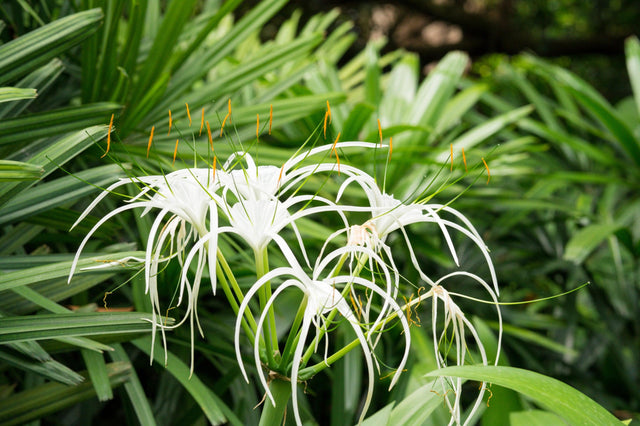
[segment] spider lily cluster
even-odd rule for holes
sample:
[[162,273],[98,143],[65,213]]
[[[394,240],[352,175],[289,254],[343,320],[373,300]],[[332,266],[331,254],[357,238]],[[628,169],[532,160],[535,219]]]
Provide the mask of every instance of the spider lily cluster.
[[[209,281],[215,297],[219,285],[237,316],[235,327],[235,352],[243,377],[249,381],[242,350],[251,345],[257,376],[269,400],[275,405],[268,377],[287,377],[291,384],[295,421],[302,424],[298,406],[298,383],[329,366],[355,347],[359,347],[364,357],[368,376],[368,386],[360,419],[364,418],[372,398],[375,372],[381,369],[375,350],[383,341],[381,334],[399,325],[404,343],[402,356],[391,375],[390,389],[396,384],[406,364],[411,344],[410,312],[430,299],[434,352],[439,368],[451,364],[464,364],[472,347],[484,365],[490,362],[475,329],[454,299],[465,296],[451,292],[449,284],[461,280],[474,281],[497,306],[498,289],[495,272],[487,249],[477,231],[461,213],[446,205],[421,202],[406,203],[381,190],[373,177],[361,169],[339,162],[338,151],[381,149],[382,145],[365,142],[337,142],[298,153],[282,165],[257,165],[250,153],[242,149],[233,153],[221,167],[184,168],[165,175],[131,177],[117,181],[100,194],[82,213],[75,224],[83,220],[108,195],[124,185],[137,185],[139,193],[100,219],[81,242],[71,268],[70,281],[82,251],[94,232],[108,220],[125,211],[139,209],[141,216],[155,215],[147,238],[144,271],[146,290],[151,300],[153,337],[159,329],[166,350],[165,332],[188,322],[191,330],[191,364],[193,368],[195,330],[205,337],[199,323],[197,303],[203,281]],[[421,254],[415,251],[406,228],[414,224],[431,224],[441,236],[457,269],[446,276],[434,277],[421,265]],[[174,325],[165,325],[158,289],[158,277],[164,265],[176,260],[181,267],[180,281],[176,283],[177,305],[186,304],[184,316]],[[238,284],[218,240],[230,236],[251,252],[255,261],[255,282],[247,290]],[[467,238],[485,258],[490,281],[459,268],[460,256],[453,242],[461,236]],[[299,223],[332,214],[339,225],[311,255]],[[279,342],[274,312],[283,293],[297,290],[302,297],[298,311],[290,321],[289,332],[283,342]],[[408,265],[421,282],[412,284],[414,291],[425,286],[428,290],[407,302],[392,245],[388,243],[394,237],[409,255]],[[438,384],[451,413],[451,423],[462,423],[461,379],[442,378]],[[349,327],[357,337],[352,344],[329,353],[331,332],[338,327]],[[347,191],[352,199],[359,192],[362,204],[345,203]],[[467,422],[482,402],[483,384]],[[322,361],[312,360],[314,353],[320,353]]]

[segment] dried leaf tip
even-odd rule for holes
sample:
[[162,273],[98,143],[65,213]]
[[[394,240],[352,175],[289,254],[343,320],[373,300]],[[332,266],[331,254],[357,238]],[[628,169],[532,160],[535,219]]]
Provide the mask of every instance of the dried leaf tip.
[[152,143],[155,127],[156,126],[152,126],[148,143],[146,157],[148,158],[150,150]]
[[201,120],[199,132],[199,137],[202,133],[202,132],[204,125],[204,106],[201,110]]
[[110,120],[107,137],[107,147],[105,153],[99,158],[102,158],[106,156],[110,149],[111,139],[111,134],[113,125],[114,115],[115,114],[112,114]]
[[185,103],[187,114],[189,122],[189,126],[190,128],[192,124],[192,120],[189,108],[188,103]]
[[271,103],[270,107],[269,118],[269,129],[268,134],[271,135],[272,128],[273,116],[273,107]]
[[491,178],[491,175],[490,170],[487,163],[484,158],[481,158],[482,161],[486,169],[487,173],[487,180],[486,184],[488,184]]

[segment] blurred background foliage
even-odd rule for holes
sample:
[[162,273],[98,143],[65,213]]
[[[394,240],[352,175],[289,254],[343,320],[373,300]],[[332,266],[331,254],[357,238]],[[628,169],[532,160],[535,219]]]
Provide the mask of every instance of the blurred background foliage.
[[[115,197],[70,234],[67,230],[97,190],[121,176],[170,170],[177,129],[188,132],[186,102],[197,124],[203,115],[217,131],[231,97],[234,124],[239,140],[255,140],[255,115],[266,117],[273,104],[274,130],[260,139],[262,160],[281,163],[322,124],[327,99],[334,114],[325,139],[378,141],[378,119],[385,137],[394,136],[394,154],[383,178],[384,155],[370,168],[399,199],[438,192],[432,202],[450,202],[473,221],[493,253],[505,302],[528,301],[561,293],[590,281],[589,287],[558,299],[505,307],[504,364],[530,369],[569,383],[624,419],[640,413],[640,322],[637,315],[640,297],[640,46],[633,36],[640,14],[640,5],[632,0],[606,2],[487,0],[369,2],[223,1],[13,1],[0,3],[0,293],[0,422],[57,424],[111,424],[116,418],[134,424],[199,424],[210,423],[257,424],[260,389],[242,382],[233,354],[231,328],[233,314],[219,299],[202,295],[200,312],[207,339],[199,340],[194,378],[187,379],[188,332],[179,328],[170,338],[170,359],[166,370],[159,359],[149,368],[147,326],[134,320],[150,310],[141,276],[117,266],[82,274],[66,283],[71,258],[88,227],[119,202]],[[362,393],[360,353],[353,353],[312,382],[302,406],[305,416],[322,424],[344,424],[356,419]],[[402,385],[388,395],[384,381],[376,385],[375,408],[405,399],[422,408],[412,393],[429,382],[422,376],[433,369],[426,314],[422,328],[414,327],[413,358]],[[85,251],[120,258],[143,250],[150,221],[135,216],[105,226]],[[519,413],[537,406],[528,399],[496,385],[493,399],[482,415],[481,424],[516,424]],[[420,260],[437,274],[450,270],[452,262],[441,254],[442,242],[425,229],[408,230],[417,250],[431,255]],[[489,342],[497,327],[491,306],[465,305]],[[173,264],[162,274],[167,302],[180,268]],[[448,414],[441,403],[422,424],[441,424]],[[109,160],[104,155],[110,114],[116,113]],[[463,249],[465,267],[483,264],[475,252]],[[216,153],[222,158],[235,148],[214,138]],[[230,263],[242,274],[246,258],[241,251]],[[194,146],[179,147],[179,158],[192,159]],[[481,157],[489,162],[492,180],[485,182]],[[156,132],[151,156],[145,156],[151,128]],[[173,110],[174,133],[168,135],[168,109]],[[352,155],[347,160],[361,165],[372,158]],[[448,169],[450,146],[454,147],[453,171]],[[389,353],[397,336],[385,335]],[[313,227],[303,228],[307,239],[315,236]],[[465,147],[468,172],[459,156]],[[397,352],[384,355],[391,365]],[[207,146],[194,148],[207,157]],[[245,286],[254,278],[245,273]]]

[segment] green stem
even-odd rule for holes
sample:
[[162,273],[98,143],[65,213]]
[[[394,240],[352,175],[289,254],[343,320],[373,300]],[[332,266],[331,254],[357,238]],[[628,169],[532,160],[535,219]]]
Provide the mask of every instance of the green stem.
[[270,382],[270,389],[275,401],[275,407],[272,403],[271,400],[267,397],[264,403],[264,409],[263,409],[259,424],[261,426],[275,426],[283,424],[284,416],[286,412],[286,408],[291,395],[292,388],[290,382],[276,379]]
[[[298,380],[303,381],[309,379],[329,366],[333,363],[340,359],[360,344],[359,339],[355,339],[349,343],[326,359],[319,363],[309,367],[300,370]],[[430,291],[426,293],[400,307],[400,312],[405,312],[429,297],[433,297],[433,292]],[[390,314],[374,328],[365,333],[365,338],[368,338],[370,334],[376,332],[398,316],[398,312],[394,312]]]
[[[219,261],[216,266],[216,273],[218,280],[218,282],[222,288],[234,312],[237,317],[239,310],[239,306],[232,292],[226,277],[221,267]],[[250,311],[246,310],[241,323],[246,335],[253,341],[257,329],[257,325]]]
[[[275,314],[272,306],[270,306],[267,313],[267,320],[264,326],[265,328],[264,337],[268,368],[275,369],[277,366],[274,356],[274,351],[278,351],[278,345],[277,332],[275,322]],[[254,253],[256,265],[256,274],[258,280],[269,272],[267,248],[260,250],[256,250]],[[272,294],[269,281],[262,286],[258,292],[260,307],[261,311],[264,311],[266,305]]]
[[282,353],[282,358],[280,364],[280,372],[286,372],[288,364],[290,361],[295,347],[299,339],[299,332],[300,324],[302,323],[308,300],[308,295],[306,294],[301,302],[292,325]]
[[[307,349],[302,358],[302,365],[306,365],[306,364],[314,353],[314,348],[327,331],[323,328],[318,330],[316,336]],[[349,254],[345,252],[341,257],[338,263],[329,276],[331,277],[336,276],[344,264]],[[368,259],[368,255],[364,255],[364,259],[360,258],[354,272],[353,276],[358,276]],[[329,313],[326,319],[326,324],[331,324],[339,310],[335,309]],[[351,284],[349,282],[342,291],[341,295],[346,298],[351,288]]]
[[[242,303],[244,299],[244,295],[237,282],[234,275],[223,254],[218,247],[217,257],[218,261],[224,272],[228,278],[231,283],[232,288],[239,302]],[[256,324],[252,317],[250,312],[249,315],[253,323],[253,328],[256,329]]]

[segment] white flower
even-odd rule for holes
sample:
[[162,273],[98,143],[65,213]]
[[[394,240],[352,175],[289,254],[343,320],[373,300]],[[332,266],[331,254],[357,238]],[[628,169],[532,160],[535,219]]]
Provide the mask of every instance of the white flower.
[[[289,267],[276,268],[259,279],[248,291],[239,309],[235,330],[235,342],[236,356],[243,375],[248,383],[248,377],[242,361],[240,349],[240,329],[244,313],[255,294],[265,285],[271,285],[271,281],[279,277],[288,277],[275,290],[263,309],[257,325],[258,332],[253,336],[254,358],[259,378],[269,399],[275,404],[263,371],[261,367],[260,352],[261,331],[269,309],[280,294],[289,287],[298,287],[304,294],[304,313],[292,360],[290,377],[291,379],[294,414],[297,424],[302,425],[297,402],[297,386],[298,376],[309,331],[313,324],[317,333],[325,334],[328,330],[325,317],[332,311],[337,310],[353,329],[359,341],[364,355],[368,373],[368,387],[366,399],[361,415],[362,420],[370,404],[374,383],[372,350],[362,329],[362,325],[349,305],[338,289],[339,286],[358,286],[376,294],[389,305],[401,322],[405,339],[405,353],[392,379],[390,387],[395,385],[407,360],[410,343],[409,325],[399,306],[387,292],[371,281],[353,275],[338,275],[324,278],[320,277],[332,261],[351,251],[366,251],[358,247],[345,247],[332,253],[317,263],[311,276],[307,275],[295,259],[291,250],[284,250],[285,256],[290,263]],[[387,283],[392,280],[386,267],[375,253],[366,253],[375,257],[384,273]],[[316,349],[320,339],[315,339]],[[367,334],[376,331],[373,327]],[[325,348],[325,362],[328,357]],[[326,348],[329,344],[325,339]]]
[[[183,280],[181,284],[178,305],[181,302],[184,292],[188,293],[188,304],[185,315],[176,325],[166,326],[161,321],[162,314],[157,287],[157,277],[159,265],[177,257],[183,269],[183,276],[187,272],[190,261],[185,262],[185,256],[190,243],[210,234],[210,228],[217,228],[216,191],[219,187],[213,169],[182,169],[163,176],[158,175],[121,179],[106,189],[85,209],[72,228],[86,217],[108,194],[125,185],[136,184],[143,189],[125,205],[117,208],[100,219],[84,238],[76,252],[69,276],[69,282],[73,276],[80,254],[93,233],[104,223],[113,217],[127,210],[142,208],[141,218],[155,209],[159,210],[153,222],[148,235],[145,259],[145,281],[152,305],[152,316],[153,338],[158,327],[164,335],[164,329],[177,327],[189,318],[193,337],[194,318],[197,323],[197,300],[204,266],[208,264],[214,295],[216,288],[215,272],[216,264],[216,241],[208,238],[205,244],[199,245],[197,251],[198,261],[193,282]],[[169,253],[165,256],[164,249],[168,241]]]
[[[459,276],[466,276],[477,280],[491,294],[497,310],[500,326],[495,365],[497,365],[501,343],[502,329],[502,318],[497,300],[488,284],[473,274],[462,272],[455,272],[439,279],[428,292],[420,296],[414,303],[418,303],[431,297],[432,301],[432,332],[435,356],[439,368],[447,367],[447,359],[455,359],[456,365],[464,365],[469,346],[465,329],[469,331],[480,355],[482,364],[489,365],[485,349],[474,326],[466,317],[461,309],[453,300],[450,293],[441,285],[445,280]],[[442,387],[443,396],[451,414],[450,424],[461,424],[461,408],[462,379],[445,377],[439,379]],[[485,389],[485,383],[483,382],[475,402],[464,423],[465,425],[470,423],[482,400]],[[438,332],[438,303],[442,301],[444,318],[442,331]],[[445,354],[440,351],[441,346],[455,349],[455,354],[450,354],[448,348]],[[448,392],[450,388],[452,393]]]

